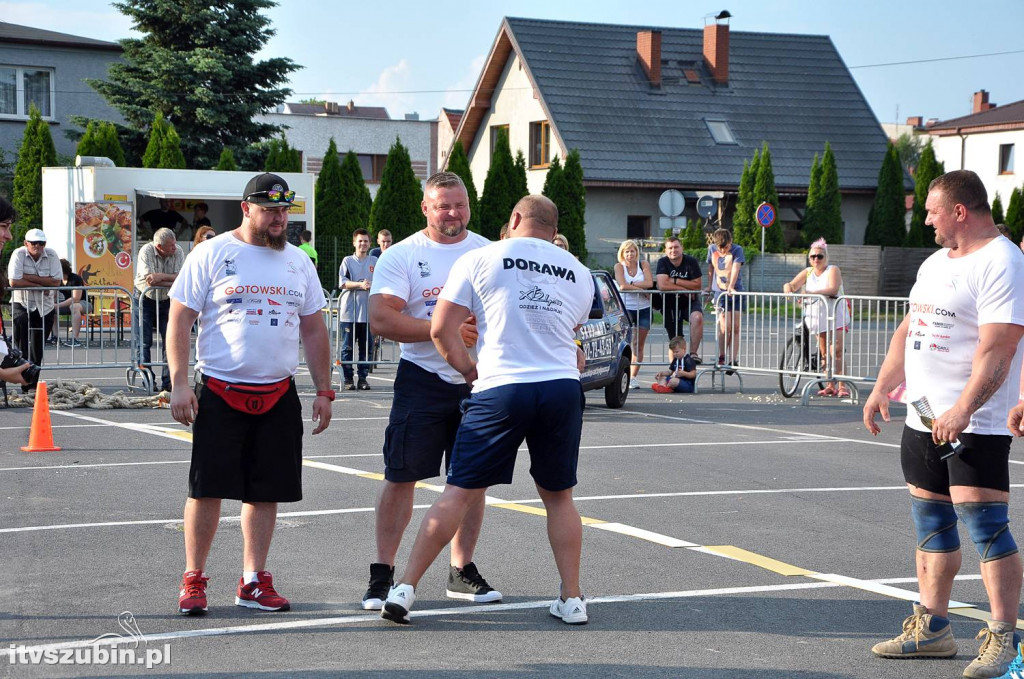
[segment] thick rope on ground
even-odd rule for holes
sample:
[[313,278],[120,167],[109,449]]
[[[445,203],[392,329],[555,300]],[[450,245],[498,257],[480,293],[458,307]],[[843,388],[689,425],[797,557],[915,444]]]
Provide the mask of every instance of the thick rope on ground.
[[[157,408],[168,407],[169,393],[163,392],[148,396],[134,396],[121,391],[110,394],[103,393],[99,388],[87,383],[64,379],[56,379],[51,381],[46,379],[49,405],[51,410],[68,410],[76,408],[110,409]],[[10,407],[33,407],[35,402],[35,392],[25,394],[21,393],[20,386],[8,384],[9,401]]]

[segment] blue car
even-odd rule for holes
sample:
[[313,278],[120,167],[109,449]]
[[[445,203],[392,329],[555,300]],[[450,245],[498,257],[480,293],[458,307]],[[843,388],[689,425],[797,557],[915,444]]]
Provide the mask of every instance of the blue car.
[[606,405],[610,408],[622,408],[629,393],[630,367],[632,360],[631,337],[633,327],[613,278],[606,271],[594,270],[595,295],[589,321],[578,330],[577,337],[586,359],[585,367],[581,375],[581,381],[584,391],[604,388]]

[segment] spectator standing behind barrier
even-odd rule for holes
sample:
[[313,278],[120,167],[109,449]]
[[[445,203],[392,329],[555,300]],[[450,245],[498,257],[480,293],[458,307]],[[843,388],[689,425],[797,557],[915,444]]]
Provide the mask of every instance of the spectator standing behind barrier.
[[[366,229],[356,229],[353,233],[353,245],[355,253],[344,258],[339,268],[339,287],[342,291],[339,309],[339,322],[341,326],[341,359],[344,378],[344,390],[371,390],[367,380],[368,368],[367,359],[367,347],[373,344],[368,325],[368,300],[377,258],[369,255],[370,237]],[[353,347],[358,343],[358,386],[353,380]]]
[[139,241],[146,241],[155,238],[155,232],[162,228],[170,229],[176,233],[183,227],[187,229],[189,225],[187,220],[179,213],[171,209],[169,199],[159,199],[159,208],[152,209],[141,215],[139,219]]
[[[370,583],[361,603],[365,610],[381,609],[393,582],[395,558],[404,532],[411,518],[416,481],[437,476],[446,467],[461,417],[460,404],[471,392],[463,376],[444,361],[430,338],[430,319],[451,267],[461,255],[489,244],[488,240],[465,229],[471,217],[467,192],[461,177],[451,172],[437,172],[426,181],[421,209],[427,220],[426,228],[386,250],[376,265],[369,303],[371,333],[400,342],[401,354],[394,385],[394,398],[384,442],[385,480],[377,499],[375,516],[377,560],[370,565]],[[484,514],[485,503],[482,496],[467,514],[452,541],[447,597],[481,603],[501,600],[502,594],[489,586],[472,561]],[[475,320],[464,325],[464,337],[468,347],[476,344]]]
[[[964,677],[998,677],[1005,673],[1016,652],[1014,631],[1018,615],[1023,566],[1008,524],[1010,441],[1005,415],[1017,401],[1021,360],[1018,344],[1024,332],[1024,256],[1011,241],[1002,237],[994,226],[984,185],[974,172],[961,170],[943,174],[930,183],[925,205],[927,225],[934,227],[936,243],[942,247],[922,264],[909,297],[909,312],[894,334],[873,389],[863,408],[863,424],[874,435],[880,431],[875,414],[889,422],[889,392],[905,380],[907,403],[926,396],[936,416],[930,431],[913,408],[908,408],[901,444],[901,466],[911,497],[912,516],[917,536],[916,564],[921,595],[899,637],[874,645],[873,654],[889,658],[954,656],[958,651],[947,615],[951,589],[961,563],[957,516],[964,522],[981,558],[981,573],[991,608],[991,619],[978,635],[983,640],[977,658],[964,670]],[[939,443],[960,440],[963,451],[943,459]]]
[[[64,342],[65,346],[75,348],[84,346],[79,340],[81,331],[82,319],[90,310],[90,305],[84,294],[84,290],[70,290],[59,294],[62,298],[56,305],[58,312],[54,319],[53,331],[55,338],[58,330],[58,321],[60,313],[69,314],[72,338]],[[81,286],[85,285],[82,277],[75,273],[69,261],[65,259],[60,259],[63,275],[63,285],[68,287]]]
[[[193,238],[197,235],[200,228],[205,227],[212,227],[212,223],[208,216],[209,207],[207,203],[203,202],[196,202],[193,207],[193,218],[191,226],[192,230]],[[188,240],[183,232],[179,237],[180,240]]]
[[666,255],[658,260],[655,271],[657,290],[664,292],[673,293],[664,295],[662,311],[664,319],[664,326],[669,338],[675,337],[683,334],[683,323],[688,321],[690,326],[690,338],[691,354],[697,364],[701,364],[700,349],[703,331],[703,310],[699,295],[687,294],[689,292],[700,292],[702,285],[702,276],[700,264],[697,259],[684,253],[679,238],[672,236],[665,240],[664,244]]
[[45,286],[56,287],[61,284],[63,275],[58,255],[53,249],[46,247],[46,235],[41,229],[29,229],[25,235],[24,246],[14,250],[8,265],[9,285],[13,288],[12,297],[13,342],[30,362],[42,366],[43,360],[44,336],[53,326],[55,311],[55,291],[22,291],[17,288]]
[[[11,232],[13,221],[17,218],[17,214],[10,202],[0,196],[0,250],[14,238]],[[26,384],[21,374],[33,365],[26,361],[19,366],[11,368],[0,368],[0,381],[16,384]],[[2,314],[0,314],[0,363],[8,354],[8,337]],[[0,299],[4,296],[6,289],[6,276],[0,276]]]
[[[381,617],[407,624],[417,583],[472,509],[483,501],[488,485],[511,484],[518,447],[526,440],[531,460],[530,471],[546,510],[549,539],[561,581],[560,594],[550,605],[550,613],[571,625],[588,622],[586,601],[580,588],[582,522],[573,502],[584,402],[574,341],[575,330],[587,321],[594,293],[593,279],[588,269],[567,253],[560,252],[549,243],[558,223],[558,208],[545,197],[529,195],[517,202],[509,223],[509,238],[466,254],[455,263],[437,305],[430,333],[439,354],[473,386],[456,439],[445,489],[423,519],[405,571],[387,598]],[[471,315],[479,320],[479,360],[475,362],[463,342],[459,328]],[[542,295],[548,303],[528,303]]]
[[667,371],[659,371],[655,376],[655,381],[652,385],[652,390],[659,393],[695,393],[696,365],[691,354],[687,352],[687,345],[684,337],[678,336],[670,340],[669,347],[672,358]]
[[552,239],[552,243],[561,249],[569,252],[569,243],[567,237],[560,233],[556,233]]
[[210,226],[201,226],[196,231],[192,247],[193,249],[201,243],[213,238],[217,235],[216,231]]
[[[733,242],[731,232],[721,227],[712,234],[712,244],[708,246],[707,262],[709,266],[709,278],[708,291],[712,292],[718,318],[717,329],[717,338],[719,353],[717,365],[738,366],[739,334],[741,315],[746,306],[744,297],[733,297],[731,293],[743,291],[741,268],[745,261],[743,248]],[[730,368],[726,374],[733,374]],[[730,359],[726,365],[726,357]]]
[[652,313],[652,305],[649,291],[655,286],[648,262],[640,260],[638,244],[631,239],[621,242],[617,255],[617,262],[614,267],[614,274],[617,286],[622,293],[625,308],[637,331],[631,375],[630,388],[635,389],[639,387],[637,376],[644,359],[644,348],[651,325]]
[[[222,498],[242,501],[243,572],[236,591],[235,605],[267,611],[288,611],[291,603],[277,592],[266,566],[279,503],[302,500],[302,411],[295,383],[300,341],[317,394],[312,404],[313,436],[329,427],[334,392],[330,390],[330,345],[322,310],[326,301],[309,257],[287,242],[287,212],[295,197],[283,178],[267,172],[250,179],[243,193],[241,226],[207,243],[188,258],[171,291],[170,345],[168,353],[172,371],[171,414],[177,422],[194,427],[188,498],[184,511],[186,569],[178,601],[179,612],[188,615],[207,612],[205,566],[219,521]],[[190,329],[199,319],[195,369],[203,376],[193,391],[189,382]]]
[[[819,300],[812,298],[803,301],[803,321],[809,332],[817,336],[820,357],[831,356],[833,373],[840,374],[844,370],[843,356],[844,336],[850,325],[850,313],[845,299],[837,303],[830,301],[844,296],[842,276],[839,267],[828,263],[827,243],[822,237],[811,244],[808,256],[811,266],[802,270],[789,282],[783,285],[783,293],[791,293],[803,288],[808,295],[822,295],[830,300],[823,306]],[[850,393],[842,381],[834,385],[830,383],[817,393],[822,396],[850,397]],[[834,308],[835,330],[831,349],[827,346],[829,329],[829,310]]]
[[379,258],[384,251],[386,250],[392,245],[393,241],[392,235],[390,231],[386,229],[381,229],[377,235],[377,240],[378,246],[370,250],[369,256]]
[[[185,260],[185,253],[176,243],[174,232],[167,228],[162,228],[154,234],[153,242],[146,244],[139,250],[135,280],[135,288],[138,299],[134,308],[140,318],[133,318],[133,328],[137,331],[139,351],[138,361],[142,369],[150,370],[154,326],[159,333],[166,357],[166,333],[170,304],[168,290],[174,282]],[[171,391],[170,367],[165,366],[162,372],[161,391]]]
[[311,244],[312,234],[311,230],[303,230],[300,235],[300,239],[301,243],[298,247],[308,255],[312,261],[314,268],[318,268],[318,254]]

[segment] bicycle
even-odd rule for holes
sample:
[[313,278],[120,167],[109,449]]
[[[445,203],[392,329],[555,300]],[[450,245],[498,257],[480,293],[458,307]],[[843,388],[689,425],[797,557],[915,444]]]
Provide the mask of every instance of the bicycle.
[[779,360],[779,385],[780,391],[784,397],[789,398],[796,394],[803,378],[811,373],[817,373],[822,364],[816,340],[812,345],[809,330],[801,317],[794,325],[794,332],[792,337],[788,340]]

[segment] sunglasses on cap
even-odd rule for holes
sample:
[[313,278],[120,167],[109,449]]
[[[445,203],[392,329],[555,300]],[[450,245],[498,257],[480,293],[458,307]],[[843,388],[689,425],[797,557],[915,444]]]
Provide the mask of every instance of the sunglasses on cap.
[[826,255],[822,254],[810,254],[808,258],[813,260],[817,259],[824,259]]
[[290,203],[294,200],[296,193],[294,190],[283,191],[277,190],[270,190],[266,191],[261,191],[250,194],[246,197],[246,202],[254,198],[264,197],[271,202],[284,203]]

